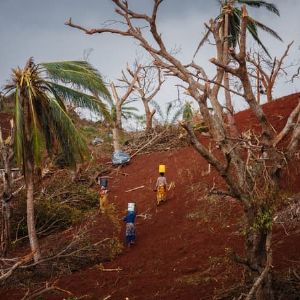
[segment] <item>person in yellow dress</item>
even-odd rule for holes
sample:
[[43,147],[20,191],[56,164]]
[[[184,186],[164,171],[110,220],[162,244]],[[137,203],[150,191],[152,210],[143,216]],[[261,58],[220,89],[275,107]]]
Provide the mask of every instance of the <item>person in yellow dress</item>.
[[157,205],[158,205],[162,202],[166,201],[167,195],[167,181],[164,173],[162,172],[160,172],[160,174],[158,178],[157,179],[156,185],[155,189],[157,194]]
[[108,191],[105,187],[101,186],[100,190],[99,201],[100,210],[102,213],[106,213],[105,212],[108,206]]

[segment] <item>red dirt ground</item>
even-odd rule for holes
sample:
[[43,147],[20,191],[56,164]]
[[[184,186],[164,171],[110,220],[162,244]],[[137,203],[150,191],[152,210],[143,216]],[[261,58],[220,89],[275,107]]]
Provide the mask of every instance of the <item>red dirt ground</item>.
[[[137,219],[137,243],[131,248],[126,250],[115,260],[104,264],[105,269],[121,268],[121,271],[102,271],[96,267],[88,268],[62,278],[56,283],[60,287],[70,291],[77,297],[87,295],[86,299],[110,299],[114,300],[125,299],[162,299],[166,300],[177,299],[211,299],[228,288],[241,282],[243,271],[228,259],[227,253],[232,249],[241,254],[243,250],[243,240],[240,233],[241,217],[241,209],[234,199],[205,197],[206,192],[214,183],[222,184],[220,177],[213,171],[209,176],[205,175],[208,165],[190,146],[173,151],[147,154],[138,156],[129,164],[113,175],[109,183],[110,193],[110,201],[115,204],[121,217],[125,211],[128,202],[136,202],[139,214],[147,213],[149,218],[145,219],[141,217]],[[280,228],[275,231],[274,239],[277,243],[274,247],[274,269],[283,272],[287,270],[292,261],[300,262],[300,230],[296,231],[288,236]],[[296,105],[299,94],[294,94],[264,106],[264,110],[277,130],[282,128],[287,116]],[[156,208],[154,188],[159,163],[166,164],[168,182],[175,181],[175,189],[169,192],[168,201]],[[236,114],[237,123],[242,130],[256,127],[255,118],[248,110]],[[291,180],[283,182],[283,187],[288,187],[295,192],[300,192],[300,179],[298,173],[293,168]],[[68,297],[62,293],[49,295],[46,299],[62,299]],[[146,187],[127,193],[123,191],[142,185]],[[7,291],[0,291],[0,299],[12,299],[7,297]],[[100,229],[95,227],[95,232]]]

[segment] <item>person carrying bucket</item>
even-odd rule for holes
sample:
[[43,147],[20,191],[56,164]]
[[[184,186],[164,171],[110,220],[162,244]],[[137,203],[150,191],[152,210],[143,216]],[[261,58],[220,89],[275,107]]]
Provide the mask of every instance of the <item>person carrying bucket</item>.
[[157,179],[155,190],[157,194],[157,205],[158,205],[162,202],[166,201],[167,193],[167,181],[165,175],[165,165],[160,164],[159,167],[159,176]]
[[99,207],[101,212],[104,214],[108,206],[108,182],[107,178],[99,178],[100,191],[99,196]]
[[129,247],[134,244],[136,239],[135,224],[134,224],[136,216],[135,205],[135,203],[128,203],[128,209],[127,214],[123,219],[125,223],[126,221],[125,237],[126,237],[125,241],[128,248]]

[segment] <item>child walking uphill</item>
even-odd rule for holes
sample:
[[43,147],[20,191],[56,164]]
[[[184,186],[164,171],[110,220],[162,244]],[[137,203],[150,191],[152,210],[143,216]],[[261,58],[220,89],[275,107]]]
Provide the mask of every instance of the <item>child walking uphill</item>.
[[123,219],[126,223],[126,229],[125,233],[126,237],[126,243],[127,247],[129,247],[135,243],[136,235],[135,230],[135,226],[134,221],[135,223],[136,214],[134,210],[128,210],[127,214]]

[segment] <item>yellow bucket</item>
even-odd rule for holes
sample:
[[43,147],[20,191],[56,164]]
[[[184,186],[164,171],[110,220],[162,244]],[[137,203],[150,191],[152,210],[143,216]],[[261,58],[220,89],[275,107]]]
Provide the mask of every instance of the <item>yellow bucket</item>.
[[166,169],[166,166],[161,164],[160,166],[159,164],[159,173],[165,173]]

